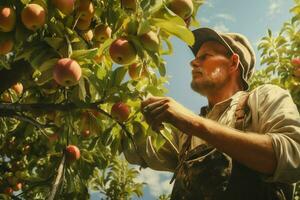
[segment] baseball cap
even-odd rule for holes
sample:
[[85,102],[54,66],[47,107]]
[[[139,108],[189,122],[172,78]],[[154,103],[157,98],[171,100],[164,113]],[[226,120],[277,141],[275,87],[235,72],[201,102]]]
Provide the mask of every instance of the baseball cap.
[[194,45],[190,47],[192,51],[195,56],[203,43],[209,40],[214,40],[220,42],[224,46],[230,51],[239,55],[240,62],[239,66],[241,69],[241,74],[243,82],[244,90],[249,90],[249,85],[247,81],[251,78],[255,70],[255,54],[253,49],[250,43],[247,38],[243,35],[238,33],[219,33],[212,29],[206,27],[202,27],[192,31],[194,35],[195,39]]

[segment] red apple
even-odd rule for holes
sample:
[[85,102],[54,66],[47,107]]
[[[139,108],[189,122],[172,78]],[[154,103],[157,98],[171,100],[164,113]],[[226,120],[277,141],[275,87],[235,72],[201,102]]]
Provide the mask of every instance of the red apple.
[[21,19],[25,27],[30,30],[34,31],[40,28],[45,24],[46,20],[46,13],[45,9],[41,6],[37,4],[29,4],[22,10],[21,15]]
[[85,138],[89,137],[91,134],[91,133],[89,129],[83,129],[85,130],[81,131],[81,135]]
[[136,59],[137,54],[136,50],[132,44],[125,38],[119,38],[112,43],[109,49],[109,52],[112,59],[115,63],[123,65],[129,64],[135,61]]
[[91,19],[86,19],[88,20],[82,19],[78,19],[78,20],[76,24],[77,29],[81,30],[82,31],[88,30],[91,24]]
[[60,10],[60,11],[66,15],[70,15],[73,11],[74,10],[75,0],[52,0],[52,2],[56,8]]
[[14,41],[11,39],[6,39],[8,40],[4,40],[0,42],[0,55],[4,55],[12,51],[14,45]]
[[95,40],[102,43],[106,41],[109,38],[111,38],[112,31],[110,27],[107,25],[102,24],[97,26],[96,27],[94,31],[95,36]]
[[70,86],[78,84],[79,79],[80,81],[81,73],[81,68],[79,64],[76,61],[69,58],[63,58],[59,60],[58,60],[57,64],[54,66],[53,75],[54,80],[60,85],[65,86]]
[[294,58],[291,60],[291,64],[295,67],[300,67],[300,58]]
[[0,8],[0,31],[5,32],[9,32],[13,30],[15,26],[16,22],[16,14],[14,9],[10,7],[3,6],[1,7]]
[[16,183],[13,188],[14,191],[18,191],[22,189],[22,183],[18,182],[20,183]]
[[159,44],[160,44],[158,36],[154,31],[150,31],[140,36],[140,40],[144,48],[150,51],[155,51],[156,53],[159,49]]
[[4,194],[7,194],[5,195],[11,196],[13,192],[13,191],[12,187],[6,187],[4,190]]
[[68,145],[66,148],[66,157],[67,161],[68,161],[72,162],[79,159],[80,157],[80,151],[77,146],[73,145]]
[[183,19],[186,19],[192,15],[194,9],[192,0],[172,0],[168,6],[171,11],[172,9],[172,11]]
[[78,8],[78,14],[80,15],[80,19],[87,20],[91,20],[93,17],[95,11],[93,3],[91,0],[80,0]]
[[119,103],[115,103],[112,107],[111,110],[111,114],[113,118],[114,118],[120,122],[125,122],[128,118],[130,114],[130,107],[126,104],[122,102],[117,102]]
[[139,78],[145,77],[147,74],[147,72],[143,66],[136,63],[129,65],[128,69],[128,73],[131,78],[131,79],[135,80]]
[[16,84],[12,86],[12,88],[16,93],[17,95],[21,95],[23,92],[23,87],[22,83],[16,83]]
[[11,103],[12,101],[10,94],[8,92],[4,92],[2,96],[2,98],[3,102],[7,103]]
[[291,64],[292,64],[294,68],[293,71],[293,75],[298,78],[300,78],[300,58],[295,58],[291,60]]
[[137,7],[137,3],[136,0],[121,0],[121,4],[124,9],[128,10],[135,11]]

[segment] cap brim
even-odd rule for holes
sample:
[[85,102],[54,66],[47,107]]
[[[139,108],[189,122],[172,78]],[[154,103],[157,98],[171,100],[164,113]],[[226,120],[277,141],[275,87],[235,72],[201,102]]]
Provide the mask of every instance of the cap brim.
[[219,42],[226,47],[233,53],[235,53],[234,52],[230,46],[227,43],[217,32],[212,29],[208,28],[204,27],[206,28],[200,28],[192,31],[193,34],[195,38],[195,42],[193,46],[189,46],[195,56],[196,56],[198,51],[204,42],[211,40],[215,40]]

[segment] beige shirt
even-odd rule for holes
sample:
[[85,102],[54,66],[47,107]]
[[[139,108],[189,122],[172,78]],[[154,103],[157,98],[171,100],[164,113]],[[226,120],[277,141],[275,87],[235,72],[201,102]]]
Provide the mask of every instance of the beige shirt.
[[[248,103],[251,112],[246,119],[246,129],[245,133],[250,132],[261,134],[268,134],[272,139],[273,146],[277,160],[277,167],[275,173],[269,177],[265,177],[266,181],[276,182],[293,183],[300,180],[300,118],[299,113],[288,91],[284,90],[277,86],[271,85],[263,85],[250,92]],[[158,150],[154,149],[149,136],[146,141],[138,144],[139,152],[142,156],[148,167],[158,170],[173,171],[177,165],[178,161],[178,153],[181,149],[183,144],[187,137],[187,135],[174,130],[171,142],[175,145],[175,148],[167,142],[163,147]],[[234,115],[239,99],[245,91],[239,91],[230,98],[215,105],[208,113],[206,117],[222,124],[233,128],[235,124],[235,119]],[[127,160],[133,164],[141,164],[141,160],[132,147],[123,152]],[[194,148],[200,144],[205,143],[202,139],[192,136],[191,148]]]

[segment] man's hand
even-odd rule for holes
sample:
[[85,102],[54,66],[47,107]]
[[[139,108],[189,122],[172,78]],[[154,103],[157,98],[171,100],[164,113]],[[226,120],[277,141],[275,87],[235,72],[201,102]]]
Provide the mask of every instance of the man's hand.
[[169,97],[156,97],[152,96],[143,101],[141,105],[141,108],[147,122],[152,128],[153,130],[158,131],[162,126],[162,122],[166,122],[171,124],[183,131],[183,130],[188,127],[185,127],[186,123],[190,118],[194,116],[194,117],[198,115],[196,115],[180,104],[171,98]]

